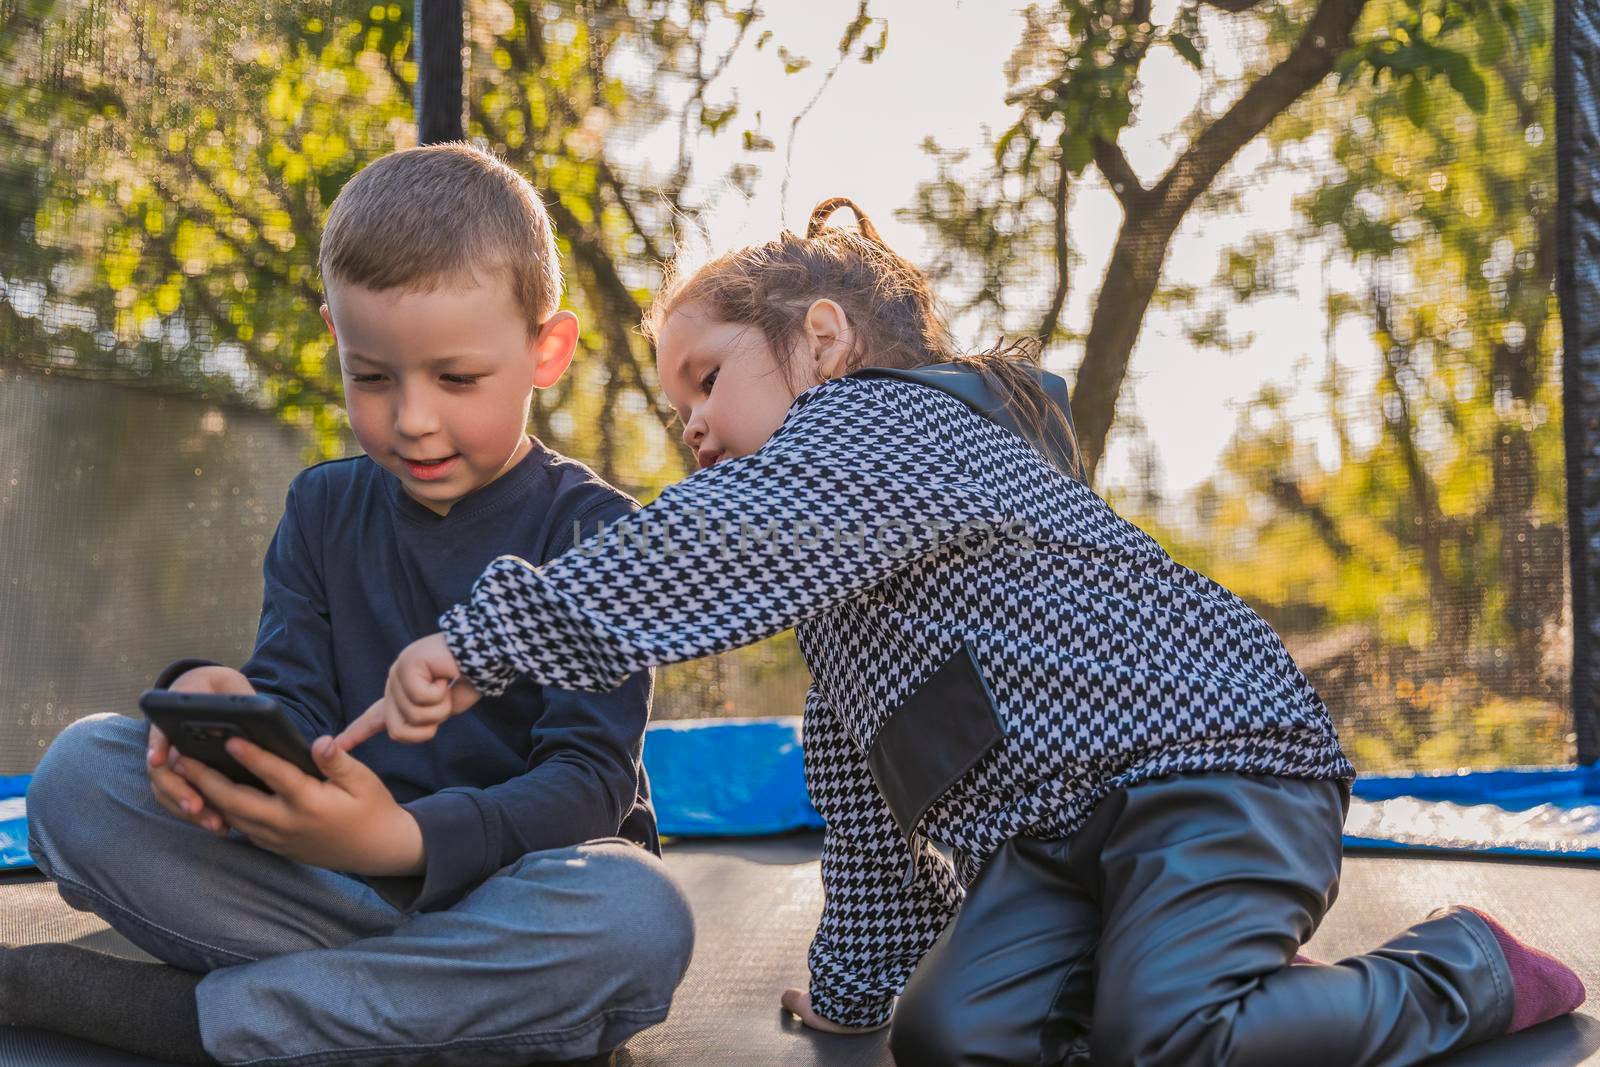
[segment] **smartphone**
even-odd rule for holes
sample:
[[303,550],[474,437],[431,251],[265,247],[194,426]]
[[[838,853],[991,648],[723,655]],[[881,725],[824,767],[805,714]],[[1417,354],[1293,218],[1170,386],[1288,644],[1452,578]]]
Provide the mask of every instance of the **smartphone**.
[[295,765],[307,774],[325,781],[304,738],[275,698],[259,694],[213,694],[155,689],[145,691],[138,700],[142,713],[161,730],[180,754],[212,767],[236,783],[252,786],[267,793],[273,790],[226,752],[224,744],[229,737],[240,736]]

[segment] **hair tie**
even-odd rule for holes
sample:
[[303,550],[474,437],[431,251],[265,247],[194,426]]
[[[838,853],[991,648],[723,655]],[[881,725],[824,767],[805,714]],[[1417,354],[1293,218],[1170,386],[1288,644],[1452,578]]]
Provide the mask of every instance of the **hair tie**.
[[807,239],[815,238],[824,228],[829,217],[841,207],[847,207],[854,213],[862,236],[882,246],[887,247],[875,226],[862,209],[849,198],[840,196],[826,199],[814,208],[809,219],[805,235]]

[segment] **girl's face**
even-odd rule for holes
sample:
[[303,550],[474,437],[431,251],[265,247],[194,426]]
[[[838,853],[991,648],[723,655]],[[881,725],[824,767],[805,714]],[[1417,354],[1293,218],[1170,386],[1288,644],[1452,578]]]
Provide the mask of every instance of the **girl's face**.
[[721,459],[748,455],[760,449],[783,422],[796,395],[842,372],[848,351],[844,313],[834,301],[819,300],[808,311],[803,335],[797,339],[787,378],[760,328],[750,325],[716,321],[700,303],[689,302],[671,312],[657,335],[657,368],[662,387],[684,425],[683,440],[695,452],[702,470]]

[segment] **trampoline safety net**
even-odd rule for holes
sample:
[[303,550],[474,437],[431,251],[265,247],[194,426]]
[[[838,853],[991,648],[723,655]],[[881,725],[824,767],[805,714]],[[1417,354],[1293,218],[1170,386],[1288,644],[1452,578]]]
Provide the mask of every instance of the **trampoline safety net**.
[[[953,71],[907,54],[916,35],[979,33],[970,5],[818,4],[807,18],[741,15],[742,5],[466,0],[463,12],[463,133],[525,173],[548,200],[565,256],[568,301],[585,323],[579,357],[562,383],[536,395],[530,431],[645,501],[692,468],[636,323],[678,239],[739,210],[796,220],[827,194],[861,199],[894,245],[930,272],[963,347],[984,348],[1001,336],[1044,335],[1046,365],[1067,377],[1096,488],[1177,558],[1240,594],[1276,627],[1333,712],[1349,754],[1364,773],[1565,764],[1578,759],[1574,649],[1560,271],[1559,171],[1592,195],[1585,164],[1558,137],[1556,4],[1368,2],[1324,72],[1284,95],[1261,132],[1227,144],[1222,121],[1242,94],[1292,55],[1317,4],[1282,0],[1239,11],[1175,4],[1141,27],[1080,15],[1096,5],[1052,2],[993,19],[967,95],[989,101],[960,125],[909,104]],[[0,774],[27,774],[62,727],[91,712],[126,711],[162,665],[187,654],[240,664],[254,641],[262,556],[291,478],[306,463],[359,451],[345,421],[337,356],[319,316],[318,230],[334,194],[366,162],[417,141],[415,13],[408,2],[205,6],[188,0],[0,0]],[[659,673],[657,718],[798,715],[807,678],[792,636]],[[899,128],[920,167],[893,186],[861,165],[808,171],[830,148],[831,114],[855,115],[886,143]]]

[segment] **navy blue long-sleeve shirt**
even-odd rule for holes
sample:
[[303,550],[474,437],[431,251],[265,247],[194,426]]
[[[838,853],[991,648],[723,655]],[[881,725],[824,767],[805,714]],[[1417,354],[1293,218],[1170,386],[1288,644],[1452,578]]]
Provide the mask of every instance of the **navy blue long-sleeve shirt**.
[[[285,511],[265,556],[263,605],[255,650],[241,670],[258,692],[277,698],[309,740],[338,732],[382,695],[390,666],[408,643],[439,630],[440,613],[469,596],[474,579],[499,555],[510,553],[541,562],[558,556],[580,538],[631,513],[638,505],[583,466],[535,442],[530,453],[499,478],[462,498],[442,517],[407,495],[396,477],[365,456],[320,463],[296,475],[288,490]],[[540,685],[525,679],[444,723],[430,743],[402,744],[380,734],[353,750],[417,820],[427,858],[423,875],[364,879],[389,902],[406,911],[442,910],[521,854],[619,834],[658,850],[641,753],[651,694],[651,673],[642,670],[608,693],[579,692]],[[154,683],[161,689],[203,659],[171,664]]]

